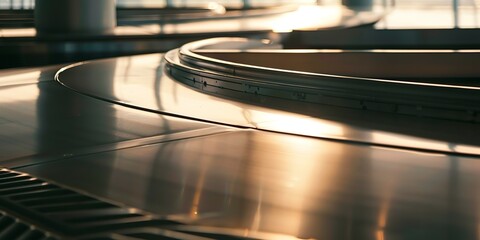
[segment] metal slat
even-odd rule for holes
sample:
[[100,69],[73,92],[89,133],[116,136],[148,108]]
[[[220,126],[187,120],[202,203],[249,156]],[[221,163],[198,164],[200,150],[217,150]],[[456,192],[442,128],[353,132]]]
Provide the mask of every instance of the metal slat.
[[13,173],[4,171],[2,172],[0,172],[0,179],[11,177],[18,176],[18,174]]
[[24,233],[17,238],[17,240],[37,240],[41,239],[45,237],[45,234],[38,230],[30,228],[29,231],[24,232]]
[[[58,212],[50,213],[47,215],[53,219],[56,219],[63,222],[64,222],[68,224],[69,222],[70,224],[69,219],[74,219],[83,218],[92,219],[105,217],[123,214],[131,214],[129,210],[130,209],[120,208],[109,208],[107,209],[97,209],[85,210],[74,212]],[[141,214],[139,213],[131,213],[134,214]]]
[[43,213],[65,212],[83,211],[84,210],[98,209],[115,208],[116,206],[96,200],[92,200],[92,201],[80,204],[79,203],[57,204],[53,205],[53,206],[34,208],[36,210]]
[[34,207],[42,206],[46,206],[58,204],[71,203],[80,203],[90,201],[92,201],[92,198],[76,194],[71,194],[73,195],[62,196],[52,197],[40,198],[30,199],[32,200],[19,201],[19,203],[25,206]]
[[34,191],[26,193],[24,193],[12,194],[9,198],[15,201],[22,201],[32,199],[38,199],[54,197],[61,196],[66,196],[70,195],[75,194],[77,194],[73,192],[68,190],[62,189],[52,188],[54,189],[49,189]]
[[97,216],[90,216],[80,217],[65,219],[65,221],[66,221],[73,224],[80,224],[96,222],[108,221],[112,220],[127,219],[141,217],[145,218],[146,216],[140,214],[128,213],[122,214],[124,213],[119,213],[121,214],[116,214]]
[[13,181],[8,183],[0,183],[0,191],[4,189],[14,188],[19,187],[28,186],[38,184],[42,184],[42,182],[38,180],[26,179],[22,179],[14,182]]
[[[40,224],[39,229],[35,226],[23,223],[20,219],[13,218],[0,211],[0,240],[7,239],[21,239],[28,240],[55,239],[50,233],[39,230],[43,227],[54,230],[56,234],[68,237],[75,237],[83,235],[92,235],[102,233],[101,237],[108,236],[116,232],[131,229],[136,229],[134,233],[144,234],[142,229],[146,227],[163,231],[165,226],[171,226],[179,223],[158,218],[134,209],[122,207],[99,200],[92,197],[51,184],[23,173],[2,169],[1,174],[10,180],[0,184],[0,202],[20,215]],[[163,238],[166,236],[158,236]]]
[[36,185],[30,186],[26,186],[18,187],[6,190],[0,190],[0,195],[5,196],[16,194],[18,193],[31,192],[39,190],[42,190],[51,189],[55,187],[44,183],[41,183]]
[[19,176],[15,176],[6,178],[1,178],[0,181],[1,184],[6,183],[13,182],[21,180],[31,179],[33,178],[27,175],[17,175]]
[[166,224],[162,221],[156,222],[152,221],[152,219],[148,217],[142,216],[138,216],[136,217],[124,218],[99,221],[92,221],[80,224],[76,224],[77,227],[84,229],[115,229],[122,228],[122,226],[126,226],[130,227],[135,226],[140,226],[138,227],[154,225],[157,223],[162,224]]
[[[39,240],[43,238],[49,234],[27,223],[26,223],[19,219],[10,216],[6,213],[0,211],[0,240],[14,240],[12,239],[21,240]],[[56,239],[54,236],[52,239]]]
[[4,230],[0,232],[0,240],[4,240],[3,239],[7,240],[16,239],[20,236],[26,231],[28,230],[28,227],[24,224],[21,223],[17,221],[16,221]]
[[3,215],[3,216],[0,217],[0,232],[2,232],[11,225],[14,221],[11,217]]

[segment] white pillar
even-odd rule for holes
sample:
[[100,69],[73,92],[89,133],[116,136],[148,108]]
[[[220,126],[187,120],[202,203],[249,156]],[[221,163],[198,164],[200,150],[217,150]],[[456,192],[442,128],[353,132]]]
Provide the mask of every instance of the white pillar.
[[39,35],[61,34],[78,35],[103,35],[112,33],[116,25],[116,11],[115,0],[35,0],[35,26]]

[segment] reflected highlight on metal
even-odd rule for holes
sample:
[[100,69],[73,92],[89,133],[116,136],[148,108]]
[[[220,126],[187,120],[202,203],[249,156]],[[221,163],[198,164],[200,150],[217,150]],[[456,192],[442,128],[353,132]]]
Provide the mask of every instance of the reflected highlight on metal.
[[[262,46],[262,42],[254,42],[244,39],[229,39],[206,40],[188,44],[177,50],[173,50],[166,54],[167,70],[171,76],[182,83],[210,94],[237,99],[279,109],[315,116],[322,116],[322,110],[330,106],[370,111],[374,114],[386,113],[375,117],[388,121],[389,115],[410,115],[472,123],[479,121],[476,117],[479,110],[478,88],[475,79],[480,73],[472,67],[478,59],[478,51],[410,51],[404,50],[388,51],[299,51],[270,49],[268,45]],[[407,146],[412,146],[407,141],[401,141]],[[447,146],[435,149],[451,149]],[[467,124],[465,128],[470,128],[473,124]],[[234,50],[224,48],[233,46]],[[394,129],[400,127],[395,123]],[[421,64],[423,68],[415,68]],[[472,139],[474,145],[477,140]],[[345,63],[349,66],[346,70]]]
[[[190,89],[175,81],[185,82],[184,78],[171,80],[171,63],[165,62],[162,54],[150,55],[89,62],[67,68],[58,75],[59,81],[67,87],[94,97],[150,111],[177,116],[186,116],[192,119],[237,126],[326,138],[409,148],[414,149],[418,148],[444,152],[456,152],[464,154],[478,154],[476,134],[471,130],[479,128],[477,124],[465,118],[451,120],[450,116],[460,117],[456,115],[438,115],[443,112],[424,112],[435,115],[422,117],[414,116],[418,113],[397,114],[387,111],[386,103],[378,103],[381,105],[368,104],[366,109],[360,106],[352,108],[352,104],[335,106],[335,103],[346,104],[350,103],[340,98],[329,97],[327,104],[310,104],[289,94],[284,95],[288,99],[256,95],[248,91],[244,92],[243,85],[237,84],[240,90],[236,91],[228,91],[229,85],[225,85],[219,88],[214,88],[215,82],[211,84],[209,79],[205,88],[203,80],[208,78],[197,78],[195,87],[212,94],[206,95]],[[112,71],[107,67],[112,61],[119,65],[119,70],[115,70],[114,77],[108,80],[114,91],[99,86],[98,80],[103,71]],[[219,76],[229,76],[223,72],[215,74],[210,70],[205,72],[209,77],[214,76],[220,82]],[[214,95],[243,100],[240,102],[214,96]],[[187,85],[193,84],[192,77],[187,77]],[[199,70],[193,72],[194,76],[205,74]],[[262,46],[248,42],[247,47]],[[473,99],[477,95],[459,96]],[[383,138],[372,137],[371,131]],[[120,69],[130,69],[127,74]],[[185,66],[188,71],[192,70],[191,66]],[[416,107],[416,102],[412,110],[419,111]],[[422,98],[422,92],[416,92]],[[474,106],[474,103],[462,107]],[[330,79],[335,84],[335,77]],[[268,89],[272,86],[262,85]],[[293,88],[284,89],[291,92]]]
[[[450,233],[461,239],[476,235],[475,199],[478,165],[477,123],[379,112],[323,105],[310,114],[292,104],[274,105],[270,102],[260,102],[255,99],[227,98],[223,95],[206,94],[175,79],[169,68],[181,62],[167,62],[163,53],[83,62],[69,66],[10,71],[11,75],[6,73],[0,92],[11,99],[0,104],[0,140],[1,164],[49,182],[61,183],[63,187],[106,201],[98,206],[117,202],[134,213],[145,212],[157,218],[168,220],[167,225],[142,225],[122,219],[124,228],[111,226],[107,233],[91,229],[88,236],[105,237],[110,234],[117,236],[148,238],[170,236],[187,239],[200,236],[209,239],[237,238],[242,239],[325,239],[352,238],[361,239],[396,238],[405,239],[430,236],[440,239]],[[211,68],[199,70],[185,64],[185,69],[210,76],[223,76]],[[243,48],[261,47],[262,43],[242,43]],[[16,75],[22,84],[12,83]],[[80,219],[73,211],[67,215]],[[241,91],[238,97],[251,93]],[[221,50],[209,49],[213,53]],[[209,54],[203,50],[198,54]],[[27,91],[36,93],[23,95]]]
[[[178,230],[193,231],[197,225],[198,231],[207,230],[211,227],[224,228],[224,232],[236,235],[243,231],[245,237],[255,237],[256,232],[268,232],[284,234],[304,239],[343,238],[351,234],[360,239],[371,239],[380,234],[390,237],[408,238],[406,231],[417,231],[420,236],[429,235],[442,236],[451,230],[458,236],[467,236],[476,232],[476,227],[467,224],[457,225],[459,220],[475,219],[475,213],[466,209],[476,205],[467,186],[475,186],[477,163],[476,158],[459,157],[437,154],[425,154],[413,151],[400,151],[390,148],[371,148],[358,145],[256,131],[242,131],[207,137],[165,143],[78,158],[72,161],[59,161],[48,164],[22,168],[23,171],[79,189],[87,189],[91,193],[106,199],[112,199],[188,224]],[[446,221],[451,214],[455,215],[455,222]],[[71,172],[67,176],[61,172]]]
[[[156,46],[169,52],[84,61],[45,67],[0,70],[0,239],[183,239],[187,240],[210,239],[276,240],[301,239],[415,240],[420,239],[477,239],[479,235],[480,132],[479,55],[476,29],[449,29],[395,30],[397,14],[408,9],[397,8],[379,11],[370,0],[343,1],[348,7],[276,5],[277,1],[224,1],[225,5],[182,5],[182,1],[155,1],[155,8],[133,9],[128,0],[117,2],[127,8],[117,12],[122,21],[111,35],[99,37],[49,39],[55,44],[43,43],[44,37],[35,38],[32,51],[67,51],[76,55],[79,49],[122,54]],[[0,46],[27,46],[36,32],[28,28],[0,29],[0,36],[11,34]],[[195,41],[212,36],[225,37]],[[466,24],[459,15],[458,24]]]

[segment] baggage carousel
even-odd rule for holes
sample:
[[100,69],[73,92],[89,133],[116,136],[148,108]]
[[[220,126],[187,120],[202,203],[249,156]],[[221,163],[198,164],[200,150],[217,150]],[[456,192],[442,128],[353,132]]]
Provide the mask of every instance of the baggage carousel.
[[[5,70],[0,73],[0,189],[0,239],[361,239],[476,239],[478,235],[477,190],[480,153],[478,106],[478,51],[345,51],[289,50],[270,42],[240,38],[217,38],[190,43],[166,53],[122,57],[47,67]],[[383,69],[370,76],[363,70],[368,66]],[[413,68],[421,62],[432,64],[431,68]],[[361,64],[340,68],[347,60]]]
[[[241,8],[237,6],[183,7],[169,8],[164,6],[139,9],[126,5],[117,10],[119,25],[112,34],[100,36],[37,36],[31,25],[31,10],[25,9],[1,17],[20,17],[13,21],[2,21],[0,47],[5,63],[17,61],[12,56],[21,58],[13,68],[0,70],[0,239],[129,239],[273,239],[357,239],[362,240],[479,239],[480,151],[480,84],[478,28],[412,29],[381,28],[389,24],[398,25],[384,12],[357,12],[342,8],[309,5],[302,8],[289,5]],[[296,21],[304,16],[313,16],[310,21]],[[112,53],[117,57],[92,60]]]

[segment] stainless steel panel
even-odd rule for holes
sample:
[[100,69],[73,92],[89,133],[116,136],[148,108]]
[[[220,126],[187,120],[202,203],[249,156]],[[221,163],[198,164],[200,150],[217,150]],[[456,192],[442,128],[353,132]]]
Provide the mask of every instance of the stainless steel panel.
[[480,99],[476,94],[480,89],[474,83],[480,72],[471,69],[471,64],[475,65],[479,51],[469,51],[451,52],[445,51],[380,51],[308,51],[302,50],[292,51],[273,49],[267,44],[265,48],[241,50],[246,52],[238,53],[239,48],[235,47],[219,50],[219,46],[232,45],[248,45],[249,39],[233,38],[214,38],[187,44],[178,49],[172,50],[165,54],[168,72],[176,80],[206,93],[235,98],[240,100],[251,99],[261,104],[270,101],[275,102],[285,100],[297,105],[298,111],[307,115],[311,112],[310,107],[317,108],[329,105],[358,109],[388,112],[398,114],[409,114],[417,116],[472,122],[479,111]]
[[477,158],[473,158],[354,144],[281,134],[256,131],[241,131],[206,137],[175,141],[99,154],[23,168],[21,170],[97,196],[149,211],[165,217],[204,227],[232,228],[245,234],[260,232],[280,233],[301,238],[334,239],[476,239],[478,232],[478,204],[480,163]]
[[[405,116],[389,115],[385,113],[372,111],[367,113],[361,110],[325,106],[313,108],[315,110],[310,116],[292,113],[298,110],[298,106],[289,105],[288,101],[281,101],[277,99],[261,106],[231,100],[201,93],[174,81],[165,70],[165,64],[162,54],[152,54],[88,62],[69,67],[59,74],[60,81],[67,86],[82,93],[99,98],[127,105],[158,112],[186,116],[197,119],[210,121],[224,124],[318,137],[338,139],[409,148],[429,149],[434,151],[453,152],[465,154],[479,154],[478,143],[479,124],[470,123],[461,123],[450,121]],[[283,112],[271,108],[283,109]],[[203,79],[197,79],[199,83]]]
[[[10,167],[38,163],[44,161],[101,151],[105,151],[163,141],[192,137],[226,131],[228,128],[136,110],[97,100],[77,93],[62,86],[53,80],[52,68],[10,71],[8,73],[16,72],[16,74],[0,76],[0,165]],[[107,88],[109,83],[99,81],[97,86]],[[98,77],[108,79],[108,75],[98,75]]]

